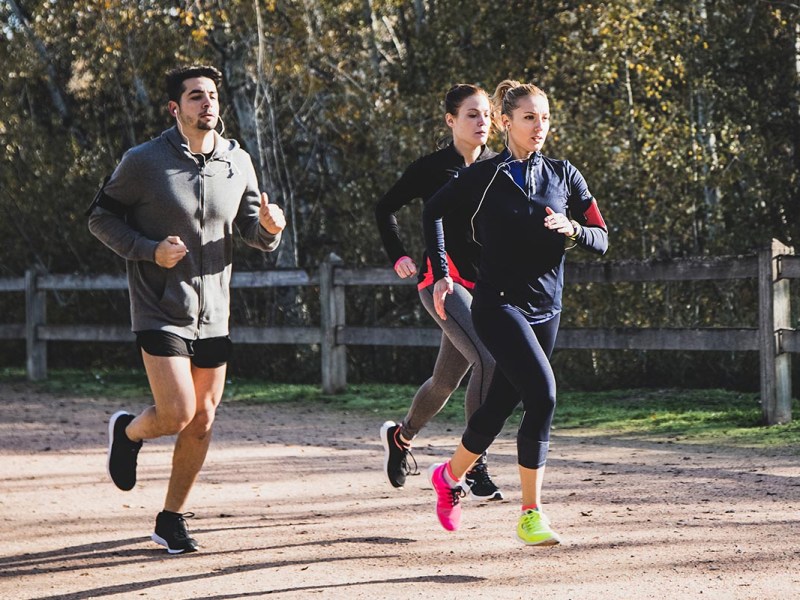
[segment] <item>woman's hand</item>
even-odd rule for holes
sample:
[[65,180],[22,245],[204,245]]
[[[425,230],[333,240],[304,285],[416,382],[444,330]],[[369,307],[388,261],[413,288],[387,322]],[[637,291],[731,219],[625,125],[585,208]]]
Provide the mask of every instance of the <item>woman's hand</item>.
[[434,285],[433,295],[434,307],[437,314],[442,320],[446,320],[447,316],[445,310],[445,302],[446,296],[453,293],[453,281],[448,275],[437,281]]
[[547,215],[544,220],[544,224],[545,228],[555,231],[573,239],[579,232],[575,225],[575,222],[568,219],[566,215],[554,211],[549,207],[545,207]]
[[417,272],[417,268],[415,263],[412,258],[405,256],[397,260],[394,266],[394,269],[398,276],[403,279],[415,275]]

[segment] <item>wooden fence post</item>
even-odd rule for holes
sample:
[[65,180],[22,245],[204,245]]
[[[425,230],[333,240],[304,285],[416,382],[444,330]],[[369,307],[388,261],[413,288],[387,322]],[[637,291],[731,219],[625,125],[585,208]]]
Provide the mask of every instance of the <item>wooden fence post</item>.
[[780,329],[791,329],[791,313],[789,280],[780,278],[779,269],[779,255],[793,255],[795,250],[773,239],[769,247],[759,251],[758,265],[759,279],[759,334],[762,415],[764,424],[771,425],[790,422],[792,418],[791,411],[791,353],[782,352],[778,343],[778,334]]
[[47,342],[38,337],[38,327],[46,324],[46,291],[38,289],[37,282],[40,273],[38,269],[26,270],[25,277],[26,321],[25,327],[26,335],[26,360],[27,376],[30,381],[39,381],[47,378]]
[[323,393],[330,394],[341,392],[346,388],[347,369],[346,360],[346,346],[336,342],[339,329],[345,325],[345,300],[344,287],[335,285],[334,278],[336,267],[343,264],[343,260],[332,252],[320,266],[319,278],[320,286],[321,328],[321,341],[322,387]]

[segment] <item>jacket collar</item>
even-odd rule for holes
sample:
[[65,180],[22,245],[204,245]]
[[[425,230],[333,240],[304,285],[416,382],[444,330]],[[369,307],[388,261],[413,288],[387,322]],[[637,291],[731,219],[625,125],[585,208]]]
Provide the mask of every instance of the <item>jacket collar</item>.
[[[452,141],[444,148],[454,160],[460,159],[463,165],[464,161],[463,156],[459,154],[455,147]],[[480,162],[493,154],[493,151],[485,144],[481,146],[481,151],[476,160],[476,162]]]
[[[507,163],[515,160],[509,148],[508,147],[504,147],[503,151],[497,155],[494,159],[498,165],[503,165],[503,163]],[[530,166],[535,166],[541,161],[542,157],[541,151],[537,151],[532,154],[526,160]]]
[[[162,132],[161,136],[167,140],[169,144],[173,147],[180,153],[185,155],[193,160],[195,160],[184,137],[181,135],[176,126],[172,127]],[[224,138],[214,131],[215,139],[215,146],[211,156],[211,160],[221,159],[222,160],[229,160],[228,156],[238,145],[237,141]]]

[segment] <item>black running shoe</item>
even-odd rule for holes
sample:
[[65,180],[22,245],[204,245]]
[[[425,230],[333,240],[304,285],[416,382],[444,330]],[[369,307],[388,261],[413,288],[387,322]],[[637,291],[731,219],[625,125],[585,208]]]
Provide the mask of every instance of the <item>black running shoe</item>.
[[108,427],[109,437],[107,464],[107,472],[116,486],[123,491],[129,491],[135,486],[136,478],[137,457],[143,441],[132,442],[125,433],[125,429],[135,416],[124,411],[118,411],[110,418]]
[[155,532],[151,535],[151,539],[155,542],[167,548],[168,553],[173,554],[196,552],[199,547],[195,539],[191,538],[186,528],[186,523],[185,519],[194,517],[194,513],[189,512],[181,514],[164,510],[157,515],[155,528]]
[[486,462],[478,462],[465,476],[465,482],[469,487],[470,495],[477,499],[486,500],[503,500],[503,494],[492,480],[488,472]]
[[[392,486],[399,488],[404,487],[407,475],[419,475],[416,462],[410,450],[410,446],[402,442],[399,437],[400,425],[387,420],[380,429],[381,441],[385,449],[384,462],[384,471]],[[409,460],[413,462],[413,468],[410,466]]]

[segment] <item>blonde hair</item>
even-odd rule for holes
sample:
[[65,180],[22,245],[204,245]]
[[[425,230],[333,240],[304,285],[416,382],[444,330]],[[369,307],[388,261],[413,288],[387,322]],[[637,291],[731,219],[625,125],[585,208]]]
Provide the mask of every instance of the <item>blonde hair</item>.
[[547,99],[545,92],[535,85],[528,83],[525,84],[515,80],[507,79],[499,83],[490,99],[492,110],[492,116],[496,126],[501,131],[505,130],[502,122],[501,115],[504,114],[510,118],[512,112],[518,105],[520,99],[527,96],[541,96]]

